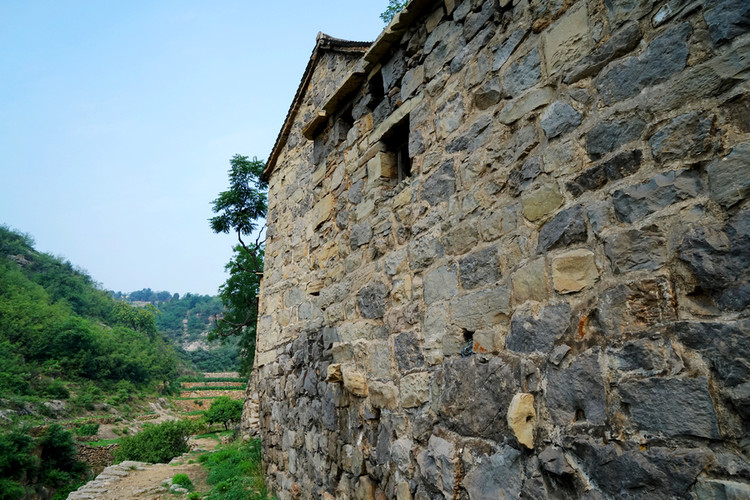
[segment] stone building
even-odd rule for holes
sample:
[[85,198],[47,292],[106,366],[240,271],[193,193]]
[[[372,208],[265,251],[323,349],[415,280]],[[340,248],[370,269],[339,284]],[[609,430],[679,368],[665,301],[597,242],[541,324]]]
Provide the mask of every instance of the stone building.
[[750,3],[745,0],[412,0],[373,43],[348,42],[320,35],[264,174],[269,183],[268,233],[255,371],[267,481],[278,498],[372,499],[623,498],[750,498],[750,202]]

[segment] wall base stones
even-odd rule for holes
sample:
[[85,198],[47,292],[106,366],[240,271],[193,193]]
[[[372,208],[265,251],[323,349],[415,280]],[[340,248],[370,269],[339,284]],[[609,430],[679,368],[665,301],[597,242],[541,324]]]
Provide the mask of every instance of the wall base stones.
[[[544,1],[412,0],[367,52],[353,57],[333,50],[314,54],[309,85],[302,88],[264,174],[269,181],[268,236],[254,376],[268,485],[280,499],[312,499],[683,498],[750,498],[750,133],[750,11],[744,1]],[[326,117],[309,140],[301,134],[322,109]]]

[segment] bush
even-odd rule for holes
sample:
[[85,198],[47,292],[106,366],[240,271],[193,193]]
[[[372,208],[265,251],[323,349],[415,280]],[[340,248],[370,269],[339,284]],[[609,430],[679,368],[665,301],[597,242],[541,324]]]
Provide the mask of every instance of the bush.
[[122,438],[119,448],[115,453],[116,461],[130,460],[154,463],[167,463],[173,458],[190,450],[187,441],[193,430],[193,424],[188,421],[171,421],[156,425],[146,425],[141,432],[132,436]]
[[57,399],[67,399],[70,397],[70,393],[66,386],[60,381],[53,381],[43,390],[44,394],[50,397]]
[[78,436],[92,436],[97,434],[99,429],[99,423],[91,423],[89,424],[83,424],[75,427],[75,434]]
[[238,422],[241,418],[243,406],[243,402],[239,400],[235,400],[231,399],[227,396],[222,396],[213,400],[210,407],[205,413],[204,418],[209,424],[214,423],[222,423],[227,431],[231,422]]
[[177,484],[190,491],[194,490],[195,487],[187,474],[182,473],[180,474],[176,474],[172,479],[172,485]]

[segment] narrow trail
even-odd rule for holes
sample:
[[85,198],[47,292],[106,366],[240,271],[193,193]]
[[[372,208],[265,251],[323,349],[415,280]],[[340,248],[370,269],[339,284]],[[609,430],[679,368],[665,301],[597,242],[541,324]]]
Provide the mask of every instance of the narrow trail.
[[[197,460],[201,454],[211,451],[219,445],[218,439],[206,438],[192,438],[188,441],[191,451],[173,459],[169,464],[148,464],[143,462],[127,461],[106,467],[99,475],[68,496],[68,500],[160,500],[183,498],[187,495],[184,490],[170,491],[171,480],[177,474],[187,474],[195,486],[196,491],[205,492],[211,489],[206,482],[208,473]],[[183,415],[168,408],[166,401],[159,400],[150,404],[151,409],[159,416],[148,423],[157,423],[178,419]],[[225,376],[227,374],[217,374],[203,373],[206,378]],[[224,387],[218,386],[215,396],[219,396]],[[207,399],[212,396],[207,394]]]

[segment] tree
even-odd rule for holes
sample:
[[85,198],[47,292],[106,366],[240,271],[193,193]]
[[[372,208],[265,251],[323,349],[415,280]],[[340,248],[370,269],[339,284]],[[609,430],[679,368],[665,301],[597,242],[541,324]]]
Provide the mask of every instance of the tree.
[[243,405],[242,401],[232,399],[227,396],[222,396],[213,400],[210,407],[206,412],[204,416],[205,420],[210,424],[215,423],[222,423],[227,431],[230,423],[240,421],[242,413]]
[[391,21],[396,14],[401,11],[406,4],[408,0],[389,0],[388,6],[384,12],[380,14],[380,18],[387,24]]
[[[249,160],[247,156],[235,155],[230,161],[229,179],[230,183],[229,189],[220,193],[218,198],[213,201],[213,212],[219,214],[209,220],[212,230],[217,233],[236,233],[238,242],[234,249],[234,255],[226,267],[229,277],[219,290],[219,296],[227,311],[225,315],[219,319],[210,337],[226,339],[231,336],[239,336],[240,340],[239,344],[243,355],[240,371],[247,374],[252,367],[255,343],[260,279],[263,269],[264,242],[262,238],[267,208],[267,184],[260,178],[266,164],[256,158]],[[245,241],[250,235],[255,235],[255,241]]]

